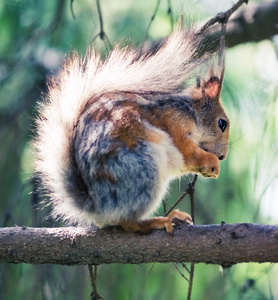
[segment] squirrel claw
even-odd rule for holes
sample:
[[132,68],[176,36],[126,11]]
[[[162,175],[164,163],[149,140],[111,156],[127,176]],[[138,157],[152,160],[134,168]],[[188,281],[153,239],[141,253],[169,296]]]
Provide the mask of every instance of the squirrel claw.
[[178,210],[175,210],[171,212],[172,213],[168,216],[168,220],[165,224],[166,232],[172,234],[173,232],[173,224],[176,225],[193,225],[192,219],[190,215],[184,212],[182,212]]
[[208,171],[208,168],[204,167],[198,169],[198,173],[200,173],[203,177],[212,178],[217,178],[219,174],[219,167],[211,167]]

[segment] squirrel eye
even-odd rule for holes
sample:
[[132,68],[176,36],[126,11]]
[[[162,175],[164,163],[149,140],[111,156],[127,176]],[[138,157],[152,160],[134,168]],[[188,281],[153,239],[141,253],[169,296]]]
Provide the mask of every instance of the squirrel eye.
[[218,125],[222,132],[224,132],[227,126],[227,122],[225,120],[221,119],[219,119],[218,124]]

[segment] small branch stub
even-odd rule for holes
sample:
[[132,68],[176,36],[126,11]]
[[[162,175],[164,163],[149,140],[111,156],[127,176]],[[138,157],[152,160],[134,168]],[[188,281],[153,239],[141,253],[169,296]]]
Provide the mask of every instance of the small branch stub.
[[0,229],[0,262],[41,264],[48,263],[67,265],[78,265],[120,263],[130,263],[134,264],[156,262],[185,262],[208,263],[225,265],[246,262],[278,262],[278,226],[246,224],[190,226],[181,226],[174,229],[174,235],[167,234],[164,230],[157,230],[149,234],[139,234],[127,233],[118,228],[113,228],[102,230],[95,228],[66,227],[62,228],[42,228],[12,227]]

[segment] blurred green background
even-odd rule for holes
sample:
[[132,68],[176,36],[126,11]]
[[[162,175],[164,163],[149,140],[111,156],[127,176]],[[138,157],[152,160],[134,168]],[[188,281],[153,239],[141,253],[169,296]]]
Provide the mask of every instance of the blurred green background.
[[[82,55],[100,31],[96,1],[80,0],[73,2],[74,19],[69,1],[1,0],[0,5],[0,194],[0,225],[53,226],[51,222],[43,219],[47,212],[34,210],[37,200],[31,192],[34,188],[32,163],[33,157],[30,142],[35,131],[34,118],[36,114],[36,104],[46,89],[46,77],[56,73],[65,55],[75,49]],[[221,173],[218,180],[199,178],[196,184],[195,201],[196,224],[219,224],[222,220],[228,223],[247,222],[269,224],[277,224],[278,216],[278,79],[277,45],[274,40],[242,45],[227,50],[226,60],[227,64],[222,99],[231,122],[229,158],[221,163]],[[0,299],[88,299],[92,289],[87,267],[67,267],[51,265],[0,264]],[[98,274],[98,290],[105,299],[186,299],[188,284],[172,264],[155,264],[150,272],[151,265],[101,265]],[[196,264],[192,299],[278,299],[278,266],[274,264],[250,264],[238,264],[222,273],[217,265]],[[117,43],[138,45],[144,40],[146,31],[157,2],[146,0],[102,0],[101,4],[104,29],[111,44]],[[168,15],[169,1],[163,0],[160,5],[150,29],[147,44],[167,36],[171,29],[171,22],[177,19],[180,11],[190,15],[200,21],[232,6],[232,1],[196,1],[184,4],[179,1],[171,1],[173,15]],[[174,182],[168,196],[168,208],[182,192],[191,176],[187,176],[181,180]],[[105,54],[108,44],[96,37],[95,43],[97,48]],[[190,211],[189,200],[185,199],[179,206],[180,210]],[[177,266],[186,275],[182,265]]]

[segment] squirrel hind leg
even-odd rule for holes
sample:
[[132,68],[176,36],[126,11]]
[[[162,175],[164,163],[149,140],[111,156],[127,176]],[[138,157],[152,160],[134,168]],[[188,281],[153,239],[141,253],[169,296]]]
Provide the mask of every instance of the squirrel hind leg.
[[175,225],[188,224],[193,224],[190,215],[184,212],[182,212],[178,210],[174,210],[168,217],[156,217],[151,219],[134,221],[130,221],[122,222],[118,225],[122,227],[125,231],[130,232],[135,232],[148,233],[155,229],[166,229],[167,233],[172,234],[173,232],[173,224]]

